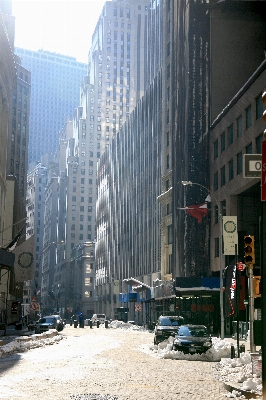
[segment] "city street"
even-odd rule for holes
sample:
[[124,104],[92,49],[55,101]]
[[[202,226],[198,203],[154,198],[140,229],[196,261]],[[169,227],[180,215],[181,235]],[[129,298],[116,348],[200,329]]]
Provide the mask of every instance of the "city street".
[[98,399],[138,400],[143,399],[160,400],[189,399],[201,400],[208,399],[222,399],[225,392],[221,382],[214,379],[211,368],[214,363],[208,362],[164,359],[156,358],[148,346],[153,344],[153,333],[146,331],[96,328],[90,329],[87,325],[84,329],[67,326],[61,333],[63,337],[57,344],[49,345],[1,358],[0,367],[0,398],[9,400],[26,399],[38,400],[51,399],[73,399],[77,400]]

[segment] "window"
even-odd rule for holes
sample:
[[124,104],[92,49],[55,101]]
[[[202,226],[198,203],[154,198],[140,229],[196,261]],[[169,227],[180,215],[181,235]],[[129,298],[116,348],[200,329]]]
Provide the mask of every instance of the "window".
[[214,208],[214,224],[217,224],[219,220],[219,212],[218,205],[215,205]]
[[216,237],[214,240],[215,248],[214,252],[214,256],[215,258],[219,257],[219,237]]
[[168,244],[172,244],[173,242],[173,236],[172,225],[170,225],[167,227],[168,237]]
[[213,179],[213,183],[214,191],[217,191],[218,189],[218,171],[214,174]]
[[166,169],[169,169],[170,167],[170,158],[169,153],[166,157]]
[[233,124],[231,124],[228,129],[228,146],[230,146],[233,142],[234,138],[233,131]]
[[72,200],[73,202],[76,201],[76,196],[72,196]]
[[225,185],[226,181],[225,167],[224,165],[221,169],[221,187]]
[[252,142],[246,146],[246,154],[252,154]]
[[233,161],[233,157],[229,162],[229,181],[233,179],[234,178],[234,174]]
[[262,93],[256,98],[256,119],[259,119],[263,114],[263,108]]
[[218,156],[218,139],[213,143],[214,154],[214,158],[215,160]]
[[252,124],[252,109],[250,104],[246,109],[246,129],[248,129]]
[[240,137],[242,134],[242,115],[240,115],[237,119],[237,137]]
[[242,156],[242,152],[239,152],[237,155],[237,174],[243,173],[242,172],[242,167],[243,169],[242,165],[243,163]]
[[224,150],[225,152],[225,132],[223,132],[220,137],[221,150],[221,154]]
[[220,205],[221,215],[224,216],[226,215],[226,200],[224,200],[220,202]]
[[263,134],[260,134],[256,139],[256,153],[258,154],[262,154],[262,146]]

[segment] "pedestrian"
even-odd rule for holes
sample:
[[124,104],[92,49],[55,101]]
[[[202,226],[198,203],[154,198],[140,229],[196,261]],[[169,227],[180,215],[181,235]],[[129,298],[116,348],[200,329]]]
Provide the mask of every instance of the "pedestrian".
[[82,327],[83,323],[83,318],[84,320],[83,316],[82,312],[81,312],[78,317],[80,327]]

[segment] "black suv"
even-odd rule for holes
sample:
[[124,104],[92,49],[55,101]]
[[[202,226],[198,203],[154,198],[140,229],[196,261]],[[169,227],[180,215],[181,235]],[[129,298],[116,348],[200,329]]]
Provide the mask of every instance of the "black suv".
[[184,318],[180,316],[160,316],[156,324],[154,332],[155,336],[154,337],[154,344],[156,345],[161,342],[170,337],[172,334],[177,332],[179,326],[184,324]]

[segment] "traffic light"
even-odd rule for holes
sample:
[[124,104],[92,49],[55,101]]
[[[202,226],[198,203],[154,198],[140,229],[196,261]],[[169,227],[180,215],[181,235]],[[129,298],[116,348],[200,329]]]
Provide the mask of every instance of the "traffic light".
[[253,276],[253,290],[254,298],[261,297],[261,290],[260,286],[261,282],[261,277],[259,276]]
[[245,264],[254,264],[255,262],[255,257],[254,240],[254,236],[250,236],[244,236],[244,260]]

